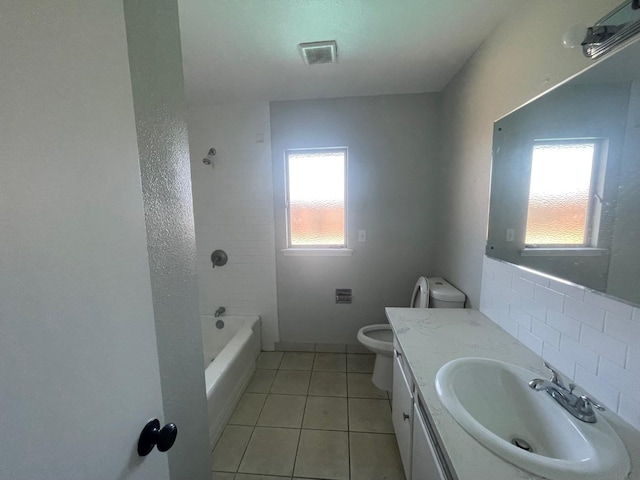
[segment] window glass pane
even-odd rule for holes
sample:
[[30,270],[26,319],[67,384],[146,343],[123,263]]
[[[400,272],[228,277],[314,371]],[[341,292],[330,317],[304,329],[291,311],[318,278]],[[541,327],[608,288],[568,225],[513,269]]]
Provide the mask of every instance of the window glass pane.
[[345,151],[326,151],[310,152],[288,152],[289,220],[291,246],[319,245],[324,246],[345,246]]
[[525,243],[529,245],[584,245],[586,241],[586,234],[595,143],[563,143],[539,144],[533,147],[531,179]]

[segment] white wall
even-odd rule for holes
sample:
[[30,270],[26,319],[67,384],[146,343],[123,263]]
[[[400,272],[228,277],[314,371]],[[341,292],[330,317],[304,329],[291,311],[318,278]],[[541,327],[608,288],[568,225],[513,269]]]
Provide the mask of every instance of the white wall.
[[[188,110],[192,179],[196,228],[197,264],[200,294],[200,315],[213,315],[217,307],[224,306],[231,315],[260,315],[262,319],[262,330],[263,349],[272,351],[278,338],[278,319],[276,289],[272,175],[271,168],[271,141],[268,103],[237,104],[193,107]],[[209,256],[218,248],[227,252],[229,259],[226,266],[213,268]],[[213,168],[201,162],[211,146],[217,149]]]
[[485,257],[484,264],[480,310],[505,330],[547,361],[604,405],[640,430],[640,310],[579,286],[559,281],[544,275]]
[[[271,118],[278,299],[281,341],[285,342],[322,343],[356,343],[357,330],[365,325],[385,322],[384,306],[407,306],[416,280],[421,275],[434,275],[435,238],[439,233],[433,222],[434,213],[440,208],[435,189],[438,180],[436,168],[440,142],[440,96],[436,94],[390,95],[271,103]],[[348,146],[348,211],[347,244],[354,249],[353,256],[331,257],[284,256],[280,249],[286,248],[284,185],[284,149]],[[335,288],[352,288],[354,302],[349,305],[335,303]],[[357,242],[359,229],[367,230],[367,243]]]

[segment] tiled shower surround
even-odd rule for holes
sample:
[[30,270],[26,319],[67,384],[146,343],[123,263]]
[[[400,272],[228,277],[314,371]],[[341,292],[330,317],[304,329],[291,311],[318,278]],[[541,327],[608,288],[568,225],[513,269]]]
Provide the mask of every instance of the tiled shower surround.
[[514,337],[536,353],[604,405],[640,431],[640,309],[604,296],[579,286],[567,283],[509,264],[484,257],[480,310]]

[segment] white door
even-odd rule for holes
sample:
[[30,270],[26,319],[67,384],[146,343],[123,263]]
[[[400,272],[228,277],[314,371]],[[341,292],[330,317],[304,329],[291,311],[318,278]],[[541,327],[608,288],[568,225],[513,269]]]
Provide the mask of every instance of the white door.
[[55,0],[43,2],[4,2],[0,16],[0,209],[0,480],[78,479],[169,479],[167,456],[155,451],[141,459],[135,452],[138,436],[146,421],[155,416],[164,424],[162,405],[135,128],[122,1],[108,0]]

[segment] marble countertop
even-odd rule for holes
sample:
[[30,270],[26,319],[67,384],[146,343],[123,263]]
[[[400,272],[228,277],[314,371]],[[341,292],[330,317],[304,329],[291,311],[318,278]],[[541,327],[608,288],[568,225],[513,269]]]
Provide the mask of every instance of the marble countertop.
[[[441,366],[451,360],[462,357],[481,357],[504,361],[532,370],[544,378],[549,376],[542,363],[542,359],[477,310],[469,309],[419,309],[386,307],[386,314],[400,345],[417,385],[417,392],[428,411],[443,446],[448,454],[450,462],[459,480],[478,480],[482,479],[501,480],[528,479],[536,480],[542,478],[511,465],[485,448],[460,427],[440,401],[435,388],[435,377]],[[632,464],[632,472],[628,478],[640,480],[640,433],[611,412],[607,411],[601,413],[616,430],[629,452]]]

